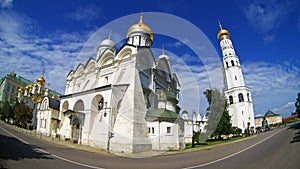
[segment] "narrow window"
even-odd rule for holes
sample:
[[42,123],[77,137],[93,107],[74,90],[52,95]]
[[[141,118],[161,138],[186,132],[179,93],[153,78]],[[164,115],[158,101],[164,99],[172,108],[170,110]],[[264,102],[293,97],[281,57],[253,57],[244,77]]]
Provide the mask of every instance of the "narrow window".
[[171,127],[167,127],[167,133],[170,134],[171,132]]
[[237,80],[237,76],[235,76],[235,80]]
[[150,135],[151,131],[151,128],[149,126],[148,128],[148,132]]
[[234,66],[234,61],[232,59],[231,62],[232,66]]
[[226,64],[226,68],[230,67],[229,66],[227,61]]
[[229,96],[229,103],[232,104],[233,104],[233,96]]
[[152,134],[154,134],[154,127],[152,127]]
[[238,94],[239,102],[244,102],[243,94],[241,93]]
[[247,93],[247,98],[250,103],[250,95],[251,94]]

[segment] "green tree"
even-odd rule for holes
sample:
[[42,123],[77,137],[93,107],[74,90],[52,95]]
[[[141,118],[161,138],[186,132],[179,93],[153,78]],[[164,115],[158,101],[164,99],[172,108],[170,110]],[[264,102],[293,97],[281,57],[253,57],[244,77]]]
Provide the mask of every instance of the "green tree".
[[297,114],[298,112],[298,116],[300,119],[300,93],[298,93],[298,96],[295,103],[296,111]]
[[[208,89],[203,93],[206,97],[209,104],[209,107],[207,108],[208,116],[208,120],[206,128],[207,132],[206,138],[208,136],[212,136],[212,137],[216,136],[221,137],[221,135],[229,135],[227,134],[235,133],[230,122],[231,117],[229,115],[227,108],[227,102],[225,97],[223,93],[216,89]],[[202,141],[201,138],[200,141]]]
[[1,118],[3,118],[1,119],[7,122],[9,122],[9,121],[14,119],[14,114],[13,110],[10,105],[8,101],[5,101],[3,105],[2,116]]
[[23,104],[19,104],[14,107],[15,119],[15,124],[22,127],[26,128],[28,122],[32,119],[33,115],[32,116],[32,111],[27,105]]

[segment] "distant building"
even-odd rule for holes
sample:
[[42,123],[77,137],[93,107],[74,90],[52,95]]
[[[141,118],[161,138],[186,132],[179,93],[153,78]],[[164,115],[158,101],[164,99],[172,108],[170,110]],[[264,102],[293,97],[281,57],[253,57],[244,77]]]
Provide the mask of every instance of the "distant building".
[[[44,87],[46,82],[43,75],[38,78],[37,79],[35,83],[31,82],[30,82],[26,84],[28,85],[19,87],[19,89],[15,89],[16,92],[17,90],[17,99],[20,103],[24,103],[32,109],[33,118],[31,123],[30,126],[36,129],[40,127],[41,123],[37,124],[38,123],[38,119],[40,119],[41,113],[39,111],[41,107],[41,104],[44,99],[44,97],[52,97],[47,100],[51,99],[51,100],[59,98],[60,94],[54,91]],[[57,112],[60,109],[56,108]]]
[[11,104],[15,103],[18,95],[18,89],[21,88],[26,88],[24,87],[30,84],[32,84],[34,83],[29,80],[20,76],[17,76],[12,70],[12,72],[6,75],[1,79],[0,84],[0,102],[4,102],[7,101]]
[[201,116],[200,113],[196,115],[197,114],[193,114],[192,119],[189,119],[187,111],[183,111],[182,114],[182,118],[184,122],[184,139],[185,143],[192,143],[193,130],[195,132],[205,133],[206,131],[205,127],[207,124],[207,120],[208,120],[206,116]]
[[266,121],[269,128],[270,124],[271,126],[274,125],[282,123],[283,119],[282,120],[282,115],[280,114],[276,114],[269,110],[265,113],[265,115],[263,116],[255,117],[255,127],[258,128],[265,127],[267,126],[263,126],[263,124],[264,118]]

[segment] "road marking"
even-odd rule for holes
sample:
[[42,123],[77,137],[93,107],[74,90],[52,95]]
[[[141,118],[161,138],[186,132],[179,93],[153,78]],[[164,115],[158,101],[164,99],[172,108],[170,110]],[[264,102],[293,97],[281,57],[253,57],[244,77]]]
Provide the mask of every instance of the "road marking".
[[[47,154],[54,157],[64,161],[78,165],[89,168],[98,169],[104,169],[104,168],[93,166],[81,163],[71,160],[64,158],[54,154],[52,154],[46,151],[39,148],[34,148],[37,150]],[[0,125],[0,128],[10,135],[16,138],[25,144],[30,145],[29,143],[18,137],[7,130],[3,128]]]
[[267,140],[277,134],[283,130],[280,130],[275,133],[260,141],[244,149],[232,154],[216,160],[202,164],[197,165],[183,168],[184,169],[189,169],[203,167],[208,165],[213,164],[218,162],[229,158],[239,154],[250,149],[259,144]]

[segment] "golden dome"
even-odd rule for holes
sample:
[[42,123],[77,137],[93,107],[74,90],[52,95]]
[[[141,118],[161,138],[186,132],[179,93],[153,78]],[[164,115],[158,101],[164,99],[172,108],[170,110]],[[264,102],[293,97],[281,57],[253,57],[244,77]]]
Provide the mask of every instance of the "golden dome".
[[46,91],[47,92],[51,91],[47,88]]
[[220,39],[222,35],[225,35],[230,36],[230,35],[229,31],[225,29],[221,29],[218,33],[218,39]]
[[29,89],[29,85],[28,84],[25,88],[27,91]]
[[24,91],[22,90],[24,89],[20,88],[19,87],[18,92],[22,93]]
[[219,41],[223,40],[225,37],[228,38],[230,38],[230,34],[228,30],[222,28],[222,26],[220,22],[220,20],[218,20],[219,24],[220,30],[218,33],[217,38],[218,36]]
[[141,14],[140,18],[139,23],[132,25],[128,30],[128,34],[127,32],[126,38],[128,38],[134,29],[138,28],[142,28],[143,29],[148,33],[151,40],[152,42],[153,40],[153,33],[150,27],[147,25],[143,23],[143,17]]
[[45,80],[43,76],[40,76],[37,80],[37,84],[44,85],[45,84]]

